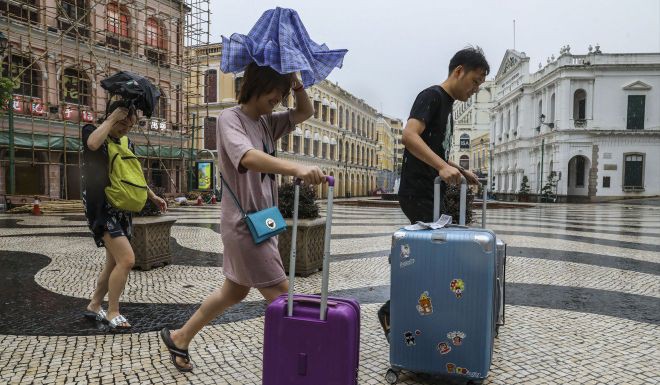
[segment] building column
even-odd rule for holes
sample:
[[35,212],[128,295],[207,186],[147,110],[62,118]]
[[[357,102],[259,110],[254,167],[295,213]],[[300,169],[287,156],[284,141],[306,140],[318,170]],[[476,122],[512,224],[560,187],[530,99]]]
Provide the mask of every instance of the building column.
[[593,145],[592,148],[591,166],[589,170],[588,191],[588,197],[592,200],[596,197],[597,193],[598,177],[598,155],[599,149],[598,145]]

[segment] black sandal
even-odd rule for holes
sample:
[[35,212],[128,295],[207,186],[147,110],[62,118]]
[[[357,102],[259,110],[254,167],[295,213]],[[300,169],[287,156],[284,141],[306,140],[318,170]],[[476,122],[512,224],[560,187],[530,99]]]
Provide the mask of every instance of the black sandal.
[[83,316],[87,319],[92,321],[96,321],[104,323],[108,320],[106,320],[107,315],[106,311],[102,308],[100,308],[100,310],[96,313],[92,311],[88,310],[83,311]]
[[[179,372],[192,372],[193,368],[189,353],[187,349],[181,349],[177,347],[172,340],[170,332],[168,328],[163,328],[159,333],[161,338],[163,342],[167,348],[170,354],[171,360],[174,365]],[[190,364],[192,366],[188,367],[182,366],[177,363],[176,357],[183,358],[186,362],[186,364]]]

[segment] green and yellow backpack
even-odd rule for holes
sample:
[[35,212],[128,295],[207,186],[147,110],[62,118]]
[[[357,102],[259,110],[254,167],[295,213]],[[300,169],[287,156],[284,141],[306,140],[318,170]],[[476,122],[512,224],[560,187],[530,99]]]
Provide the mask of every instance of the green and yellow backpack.
[[118,144],[110,139],[106,139],[108,151],[109,167],[109,179],[110,183],[105,189],[105,194],[108,201],[115,208],[126,211],[135,212],[141,211],[146,202],[148,189],[147,185],[140,162],[130,149],[128,145],[128,137],[123,136]]

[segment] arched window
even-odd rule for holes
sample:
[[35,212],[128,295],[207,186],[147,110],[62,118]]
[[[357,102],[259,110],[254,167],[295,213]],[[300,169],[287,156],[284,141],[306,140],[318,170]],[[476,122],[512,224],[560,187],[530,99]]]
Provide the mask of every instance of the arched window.
[[149,46],[155,48],[162,49],[166,49],[166,43],[165,30],[156,18],[149,18],[146,22],[146,38],[145,43]]
[[312,138],[311,134],[309,130],[305,130],[305,134],[304,138],[303,149],[304,155],[308,155],[307,156],[311,155],[311,138]]
[[154,117],[165,120],[168,120],[168,103],[167,98],[163,89],[160,89],[161,93],[156,111],[154,113]]
[[299,127],[296,127],[296,128],[293,133],[293,147],[292,151],[295,155],[300,153],[300,149],[301,135],[302,135],[301,131]]
[[519,107],[520,106],[516,105],[515,110],[513,117],[513,123],[514,135],[518,134],[517,133],[518,124],[519,114]]
[[85,73],[73,68],[66,68],[62,74],[60,92],[60,98],[63,102],[88,106],[90,105],[90,93],[91,89],[89,80]]
[[128,11],[125,7],[121,7],[116,3],[109,3],[107,6],[107,30],[112,33],[125,37],[129,37],[130,33],[129,29],[130,21],[130,15]]
[[554,123],[555,119],[555,94],[553,93],[550,100],[549,123]]
[[469,169],[469,156],[467,155],[462,155],[460,156],[459,165],[462,167],[466,169]]
[[576,120],[586,120],[586,102],[587,96],[586,92],[582,89],[578,89],[574,94],[574,98],[573,119]]
[[343,121],[344,123],[343,114],[343,106],[340,106],[339,109],[339,128],[343,128]]
[[13,54],[4,58],[2,65],[2,77],[7,78],[18,79],[13,90],[13,94],[16,95],[28,96],[40,98],[42,95],[41,82],[42,84],[41,74],[36,63],[32,63],[29,57]]

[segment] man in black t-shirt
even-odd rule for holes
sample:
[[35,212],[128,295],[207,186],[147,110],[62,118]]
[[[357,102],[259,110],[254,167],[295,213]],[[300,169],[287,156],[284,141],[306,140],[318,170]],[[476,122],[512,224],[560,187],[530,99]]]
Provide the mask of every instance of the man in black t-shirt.
[[[470,184],[479,184],[477,176],[448,160],[449,153],[452,141],[453,127],[452,107],[455,100],[466,101],[478,91],[490,69],[481,49],[469,47],[457,52],[449,62],[449,75],[443,83],[428,88],[419,93],[411,109],[410,115],[403,132],[402,141],[405,147],[398,195],[401,208],[412,224],[418,221],[431,222],[433,218],[434,179],[439,175],[442,179],[441,190],[446,192],[446,183],[458,185],[463,175]],[[389,341],[389,300],[378,312],[379,319]]]

